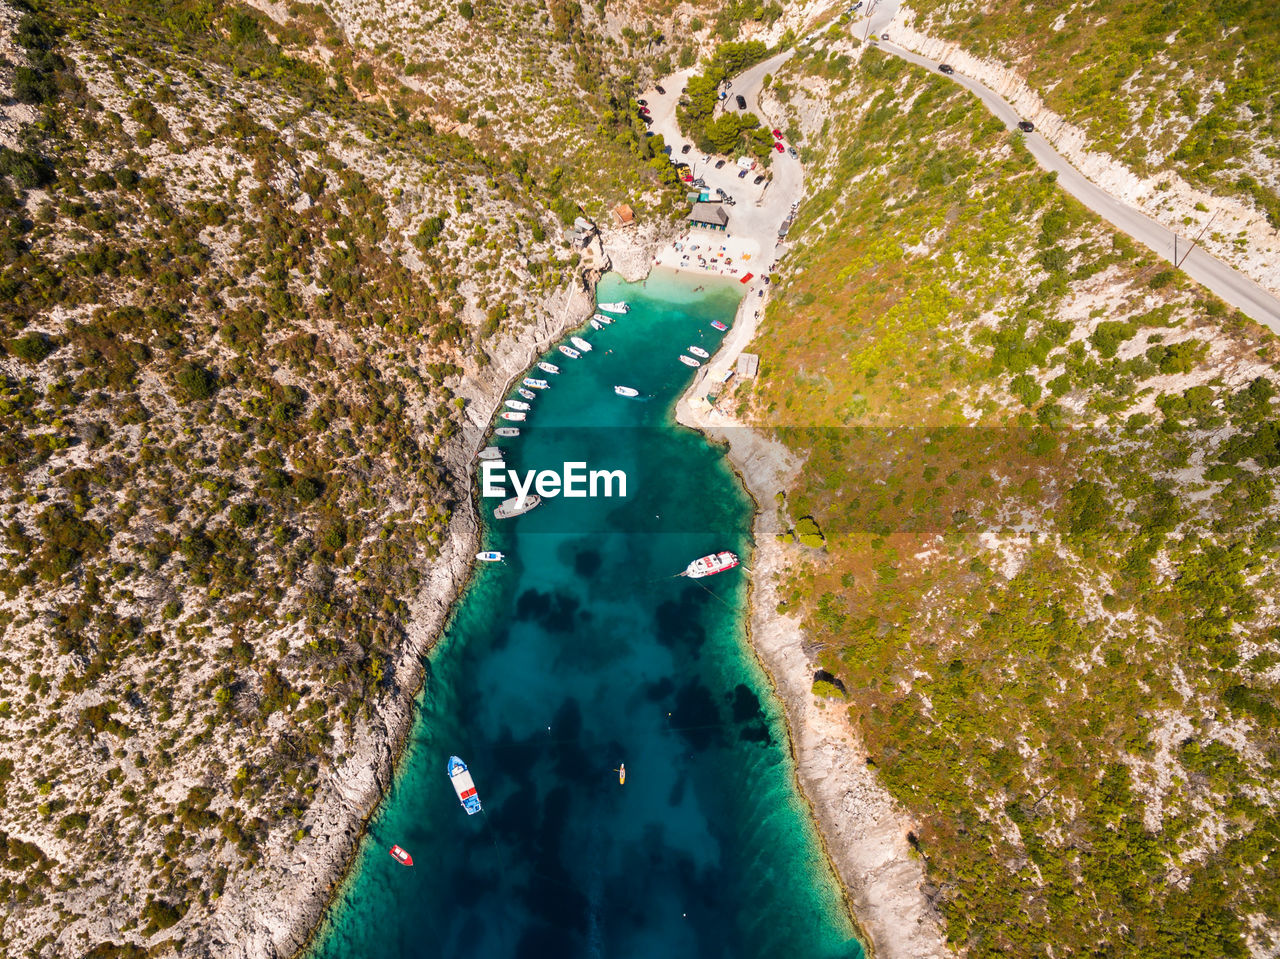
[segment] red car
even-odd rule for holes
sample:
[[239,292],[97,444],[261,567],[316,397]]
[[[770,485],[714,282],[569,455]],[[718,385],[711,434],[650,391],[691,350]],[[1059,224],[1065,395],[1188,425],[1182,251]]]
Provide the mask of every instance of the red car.
[[781,153],[785,152],[785,148],[781,142],[775,142],[774,147],[777,152]]
[[683,182],[692,183],[694,178],[691,173],[686,173],[682,175]]
[[783,136],[782,132],[778,129],[773,129],[772,134],[775,139],[781,140]]

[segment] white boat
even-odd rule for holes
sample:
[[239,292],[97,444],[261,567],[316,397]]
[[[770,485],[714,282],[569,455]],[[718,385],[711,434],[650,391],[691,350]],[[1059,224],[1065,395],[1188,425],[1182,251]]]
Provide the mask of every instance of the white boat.
[[613,313],[624,314],[630,311],[629,305],[624,301],[618,301],[620,302],[598,303],[598,310]]
[[627,386],[615,385],[614,390],[617,395],[628,397],[634,397],[639,395],[636,389]]
[[531,408],[528,403],[517,400],[509,400],[504,401],[504,405],[512,409],[520,411],[527,411]]
[[593,348],[591,344],[583,338],[576,336],[571,336],[570,340],[576,348],[583,352],[590,352]]
[[477,457],[482,460],[494,460],[501,459],[503,455],[502,451],[498,447],[492,446],[487,446],[478,453]]
[[476,554],[476,560],[483,562],[502,562],[504,559],[504,554],[499,551],[484,551]]
[[697,346],[688,346],[688,352],[703,359],[709,358],[709,353],[703,349]]
[[481,803],[478,797],[476,787],[465,763],[458,756],[451,756],[447,765],[447,772],[462,805],[469,816],[482,811]]
[[524,514],[537,507],[541,501],[539,496],[531,494],[526,496],[522,505],[519,497],[513,497],[503,501],[495,511],[495,518],[500,519],[510,518]]
[[526,418],[526,414],[522,412],[516,412],[507,410],[509,411],[504,411],[499,415],[505,420],[517,422],[524,421]]
[[532,389],[548,389],[549,385],[547,381],[543,379],[527,377],[523,379],[523,385]]
[[536,394],[530,390],[522,387],[517,390],[518,395],[527,400],[533,400],[536,398]]
[[537,364],[539,369],[551,374],[558,374],[560,371],[559,367],[551,363],[543,361]]
[[592,328],[598,331],[603,329],[603,325],[599,321],[593,318],[589,321]]
[[720,573],[739,565],[740,561],[737,555],[727,550],[719,553],[707,555],[689,563],[682,575],[692,578],[702,578]]
[[680,355],[679,360],[687,366],[696,368],[701,365],[698,360],[686,355]]
[[570,358],[575,359],[579,358],[581,355],[578,351],[564,345],[560,345],[558,348],[561,353]]
[[494,435],[501,437],[516,437],[520,435],[520,429],[513,427],[499,427],[494,430]]
[[598,312],[593,315],[592,319],[604,325],[611,325],[614,321],[614,319]]

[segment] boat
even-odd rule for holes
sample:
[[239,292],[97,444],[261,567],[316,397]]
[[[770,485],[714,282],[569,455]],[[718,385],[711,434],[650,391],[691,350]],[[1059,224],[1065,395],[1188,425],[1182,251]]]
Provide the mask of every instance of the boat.
[[458,756],[451,756],[448,761],[447,770],[450,779],[463,807],[470,816],[482,811],[482,807],[472,778],[465,763]]
[[483,562],[502,562],[504,559],[504,554],[499,551],[484,551],[476,554],[476,560]]
[[623,301],[618,302],[600,303],[597,306],[598,310],[613,313],[624,314],[629,312],[629,305]]
[[560,345],[558,348],[561,353],[570,358],[575,359],[579,358],[581,355],[578,351],[564,345]]
[[679,358],[681,362],[690,367],[700,367],[701,363],[697,360],[691,357],[682,354]]
[[627,386],[615,385],[614,390],[617,395],[628,397],[634,397],[639,395],[636,389]]
[[526,414],[522,412],[518,412],[507,410],[500,413],[501,418],[511,421],[516,422],[524,421],[526,418]]
[[590,352],[593,348],[591,344],[583,338],[576,336],[571,336],[570,339],[574,346],[582,352]]
[[713,320],[710,325],[715,329],[722,332],[727,330],[729,328],[722,322],[717,320]]
[[501,437],[516,437],[520,435],[520,429],[513,427],[499,427],[494,430],[494,435]]
[[503,404],[512,409],[520,411],[527,411],[531,408],[528,403],[518,400],[514,400],[508,399]]
[[708,555],[692,561],[681,575],[691,578],[702,578],[720,573],[739,565],[740,561],[737,555],[728,551]]
[[619,776],[619,784],[624,786],[626,777],[625,768],[625,763],[621,763],[618,770]]
[[532,400],[536,398],[536,394],[530,390],[522,387],[517,390],[518,395],[527,400]]
[[598,312],[593,315],[592,319],[604,325],[611,325],[615,319]]
[[554,364],[543,361],[537,364],[539,369],[550,374],[559,374],[560,370],[559,367]]
[[391,857],[404,866],[413,866],[413,861],[412,856],[405,850],[397,844],[391,847],[389,851]]
[[487,446],[478,453],[477,457],[482,460],[494,460],[501,459],[503,455],[502,451],[498,448],[493,446]]
[[749,272],[742,276],[740,280],[740,284],[746,284],[750,282],[753,278],[754,274]]
[[598,331],[603,329],[603,325],[599,321],[593,318],[589,321],[592,328]]
[[543,379],[525,377],[523,380],[523,385],[532,389],[548,389],[549,385],[547,381]]
[[503,501],[495,510],[495,518],[500,519],[512,518],[528,512],[540,505],[541,497],[530,493],[524,499],[523,505],[520,501],[520,497],[513,497]]
[[709,353],[700,347],[696,346],[688,346],[688,351],[695,356],[705,359],[709,357]]

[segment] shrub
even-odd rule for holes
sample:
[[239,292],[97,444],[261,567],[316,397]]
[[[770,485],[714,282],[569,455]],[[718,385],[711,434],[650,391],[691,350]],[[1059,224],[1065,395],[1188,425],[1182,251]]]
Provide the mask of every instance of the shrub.
[[824,680],[818,680],[813,683],[812,690],[814,695],[820,698],[829,699],[838,699],[842,700],[847,698],[845,692],[831,682]]
[[7,345],[10,351],[20,359],[32,363],[39,363],[56,350],[57,346],[49,337],[42,333],[34,332],[13,340],[9,341]]
[[294,478],[292,485],[293,494],[302,502],[309,503],[320,497],[324,490],[324,484],[313,477],[300,475]]
[[825,547],[825,539],[816,521],[810,516],[805,516],[798,521],[795,532],[797,540],[803,545],[812,548],[819,549]]
[[219,384],[217,375],[211,371],[194,363],[188,363],[183,365],[176,375],[177,384],[188,400],[201,400],[210,398],[216,393]]

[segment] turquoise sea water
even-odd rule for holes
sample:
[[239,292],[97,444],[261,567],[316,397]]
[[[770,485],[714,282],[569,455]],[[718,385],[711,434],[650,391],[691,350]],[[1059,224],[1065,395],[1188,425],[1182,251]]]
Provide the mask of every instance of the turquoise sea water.
[[[808,959],[861,959],[841,894],[795,786],[781,709],[745,642],[746,569],[696,581],[673,576],[692,559],[722,548],[749,555],[751,505],[718,450],[672,421],[673,403],[694,372],[676,359],[692,343],[713,353],[722,335],[708,325],[715,318],[731,324],[740,292],[735,283],[695,289],[700,281],[667,273],[630,286],[611,274],[597,291],[601,301],[626,299],[633,310],[603,331],[578,331],[596,347],[576,362],[553,351],[546,358],[562,370],[539,396],[519,438],[499,440],[511,469],[559,468],[566,459],[628,472],[627,499],[549,499],[525,517],[489,523],[485,547],[508,553],[506,564],[480,567],[430,660],[417,723],[394,785],[372,821],[352,872],[312,951],[320,959],[356,957],[698,959],[804,956]],[[451,753],[468,762],[485,811],[468,818],[444,772]],[[386,852],[396,842],[413,854],[415,866],[402,868]],[[637,400],[614,395],[615,383],[639,389]]]

